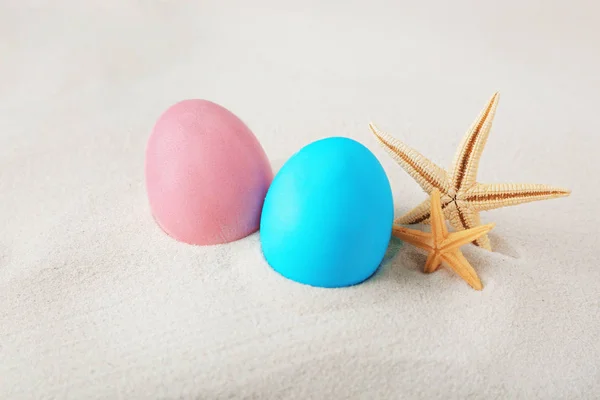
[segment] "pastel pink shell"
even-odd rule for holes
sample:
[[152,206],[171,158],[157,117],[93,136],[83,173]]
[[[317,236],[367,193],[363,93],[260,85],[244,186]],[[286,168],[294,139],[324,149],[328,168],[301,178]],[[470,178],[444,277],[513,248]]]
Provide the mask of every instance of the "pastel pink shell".
[[246,125],[230,111],[210,101],[193,99],[182,101],[170,107],[159,118],[148,141],[145,166],[147,193],[152,214],[162,229],[176,240],[191,244],[204,245],[227,243],[244,237],[258,230],[263,202],[273,175],[267,156],[257,139]]

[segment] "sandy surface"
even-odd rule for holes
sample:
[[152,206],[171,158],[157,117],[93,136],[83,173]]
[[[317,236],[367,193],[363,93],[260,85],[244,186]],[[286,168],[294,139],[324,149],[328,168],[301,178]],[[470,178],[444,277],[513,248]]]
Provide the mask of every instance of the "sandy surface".
[[[600,395],[600,294],[598,184],[600,33],[597,22],[598,6],[589,0],[564,3],[508,0],[483,6],[481,2],[347,1],[201,1],[191,2],[92,2],[66,1],[51,9],[14,1],[0,2],[0,398],[139,399],[143,398],[380,399],[418,398],[437,399],[597,399]],[[502,97],[479,172],[479,181],[548,183],[573,189],[572,197],[482,213],[483,221],[498,224],[491,237],[495,254],[470,246],[464,249],[486,288],[478,293],[446,269],[428,276],[419,271],[426,258],[409,246],[394,241],[378,273],[363,285],[337,290],[316,289],[291,282],[274,273],[262,258],[258,233],[229,245],[202,248],[178,243],[163,234],[148,213],[143,174],[144,149],[151,128],[163,109],[184,98],[204,98],[223,104],[243,119],[257,135],[276,168],[303,145],[325,136],[344,135],[363,142],[382,162],[392,183],[398,216],[426,198],[416,183],[381,150],[367,128],[370,120],[447,168],[466,130],[496,89]]]

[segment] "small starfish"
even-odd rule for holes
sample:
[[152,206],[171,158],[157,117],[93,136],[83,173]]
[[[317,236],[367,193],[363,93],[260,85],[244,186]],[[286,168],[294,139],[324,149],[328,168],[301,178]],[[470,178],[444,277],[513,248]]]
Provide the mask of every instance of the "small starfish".
[[[445,216],[456,230],[465,230],[481,225],[479,212],[529,202],[569,196],[570,190],[538,184],[512,184],[508,183],[492,184],[483,184],[476,182],[476,178],[479,162],[491,128],[500,95],[495,93],[465,136],[449,173],[410,147],[377,129],[374,124],[369,124],[371,130],[390,155],[416,180],[426,193],[431,194],[434,189],[441,191],[442,207]],[[421,204],[396,220],[395,223],[405,225],[430,222],[430,199]],[[472,243],[488,250],[492,250],[488,235],[483,235]]]
[[433,189],[430,197],[431,233],[423,232],[398,226],[393,226],[393,235],[417,247],[429,252],[425,266],[424,272],[428,273],[436,271],[443,262],[476,290],[482,290],[481,282],[475,271],[466,259],[460,250],[460,246],[469,243],[487,233],[493,228],[494,224],[483,225],[472,229],[449,233],[446,226],[441,203],[440,193],[439,189]]

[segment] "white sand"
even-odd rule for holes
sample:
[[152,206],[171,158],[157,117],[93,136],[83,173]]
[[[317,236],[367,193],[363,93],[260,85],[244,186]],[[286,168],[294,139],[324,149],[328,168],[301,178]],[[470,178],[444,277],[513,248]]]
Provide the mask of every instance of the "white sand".
[[[456,398],[501,399],[597,399],[600,395],[600,291],[598,186],[600,131],[600,33],[597,3],[583,0],[556,5],[515,0],[490,3],[460,1],[415,5],[416,1],[329,1],[240,1],[153,2],[121,1],[92,3],[73,0],[47,10],[11,0],[0,4],[0,399],[184,398],[339,399]],[[572,197],[483,213],[483,221],[498,223],[492,237],[497,253],[470,247],[464,249],[486,287],[478,293],[446,269],[430,276],[419,272],[426,258],[409,246],[394,245],[377,275],[363,285],[339,290],[316,289],[289,282],[272,271],[262,258],[258,233],[230,245],[204,248],[180,244],[164,235],[149,215],[143,179],[144,144],[157,116],[172,103],[190,97],[211,99],[231,109],[253,129],[276,167],[306,143],[330,135],[350,136],[369,146],[385,166],[393,186],[398,216],[425,198],[418,185],[379,148],[366,126],[370,120],[447,168],[463,135],[493,91],[501,91],[500,105],[479,173],[479,181],[545,183],[572,188]]]

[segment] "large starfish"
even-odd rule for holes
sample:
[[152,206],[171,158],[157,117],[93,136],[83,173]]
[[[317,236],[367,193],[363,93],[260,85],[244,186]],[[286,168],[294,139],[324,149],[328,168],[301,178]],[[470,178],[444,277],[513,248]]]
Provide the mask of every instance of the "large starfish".
[[[491,128],[500,95],[495,93],[465,136],[455,158],[452,168],[447,172],[407,145],[376,128],[374,124],[369,124],[371,130],[390,155],[416,180],[426,193],[431,194],[432,190],[437,189],[441,192],[442,208],[445,216],[456,230],[465,230],[481,225],[479,212],[529,202],[562,197],[570,194],[569,190],[538,184],[512,184],[508,183],[484,184],[476,182],[476,178],[479,162]],[[430,199],[421,204],[396,220],[397,224],[406,225],[420,223],[428,223],[430,218]],[[484,235],[472,243],[491,251],[491,246],[488,236]]]
[[439,190],[433,188],[430,201],[431,227],[431,233],[423,232],[398,226],[393,226],[393,235],[415,246],[428,251],[428,257],[425,265],[424,272],[429,273],[438,269],[442,262],[448,266],[454,271],[472,287],[477,290],[482,290],[481,282],[475,271],[466,259],[460,250],[460,246],[473,241],[490,231],[494,226],[494,224],[479,226],[475,228],[452,233],[448,232],[442,210]]

